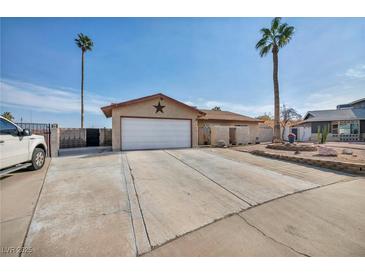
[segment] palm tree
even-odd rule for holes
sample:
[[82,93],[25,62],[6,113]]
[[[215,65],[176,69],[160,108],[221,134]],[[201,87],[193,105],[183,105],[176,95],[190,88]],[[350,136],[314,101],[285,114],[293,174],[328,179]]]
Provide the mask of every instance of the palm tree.
[[295,28],[285,23],[281,23],[281,17],[277,17],[272,20],[270,28],[262,28],[260,31],[263,37],[257,42],[256,47],[260,52],[260,56],[263,57],[267,55],[271,51],[273,55],[273,71],[274,93],[274,141],[281,141],[280,130],[280,104],[279,93],[278,70],[278,56],[279,50],[289,43],[293,36]]
[[76,44],[82,51],[82,67],[81,86],[81,128],[85,127],[84,126],[84,79],[84,55],[86,51],[91,51],[93,47],[93,41],[87,36],[81,33],[79,33],[78,36],[79,37],[75,39]]
[[5,112],[2,114],[0,115],[7,119],[11,121],[13,121],[14,118],[11,112]]

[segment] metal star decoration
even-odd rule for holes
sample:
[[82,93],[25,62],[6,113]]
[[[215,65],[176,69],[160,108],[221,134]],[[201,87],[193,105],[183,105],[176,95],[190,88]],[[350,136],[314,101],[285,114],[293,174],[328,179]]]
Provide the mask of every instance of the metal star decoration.
[[154,105],[154,106],[156,109],[155,113],[162,112],[160,113],[164,113],[163,110],[163,108],[166,106],[161,105],[160,100],[157,105]]

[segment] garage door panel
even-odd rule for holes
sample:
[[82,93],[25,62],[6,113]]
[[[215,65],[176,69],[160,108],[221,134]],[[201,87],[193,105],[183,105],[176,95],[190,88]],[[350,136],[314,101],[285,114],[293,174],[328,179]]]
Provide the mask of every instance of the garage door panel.
[[182,148],[191,147],[191,120],[169,119],[132,118],[121,118],[121,129],[122,150],[147,149],[172,148]]

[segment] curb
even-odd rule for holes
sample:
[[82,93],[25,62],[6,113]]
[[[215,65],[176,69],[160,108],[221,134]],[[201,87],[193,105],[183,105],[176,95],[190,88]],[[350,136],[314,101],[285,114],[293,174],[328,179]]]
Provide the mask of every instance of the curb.
[[295,156],[281,155],[270,153],[263,151],[255,150],[250,152],[251,154],[266,157],[298,163],[302,164],[306,164],[321,167],[343,172],[354,174],[357,174],[365,176],[365,164],[345,162],[329,161],[330,160],[315,159],[303,158]]

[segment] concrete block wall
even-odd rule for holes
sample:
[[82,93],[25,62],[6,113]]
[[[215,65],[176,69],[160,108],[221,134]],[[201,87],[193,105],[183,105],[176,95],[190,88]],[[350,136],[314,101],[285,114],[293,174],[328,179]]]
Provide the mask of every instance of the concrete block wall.
[[232,128],[236,128],[236,143],[239,144],[255,144],[257,139],[258,136],[259,138],[259,129],[257,125],[251,125],[247,126],[235,126],[237,127],[229,126],[210,126],[211,132],[211,145],[216,145],[218,141],[223,140],[226,144],[227,146],[229,143],[229,129]]
[[84,127],[83,129],[79,128],[60,128],[60,148],[86,147],[86,130]]
[[258,140],[259,142],[259,129],[258,125],[249,125],[249,130],[250,142],[251,144],[255,144]]
[[211,143],[211,131],[210,127],[204,126],[198,128],[198,145],[210,145]]
[[225,126],[211,126],[211,145],[216,145],[218,141],[224,141],[227,146],[229,143],[229,128],[231,127]]
[[112,144],[112,129],[102,128],[100,128],[99,131],[99,145],[102,146],[111,146]]
[[271,142],[273,138],[273,128],[272,128],[269,126],[264,125],[260,125],[258,129],[258,132],[259,142]]
[[236,141],[238,145],[245,145],[251,142],[250,131],[250,127],[248,126],[239,126],[241,127],[236,127]]

